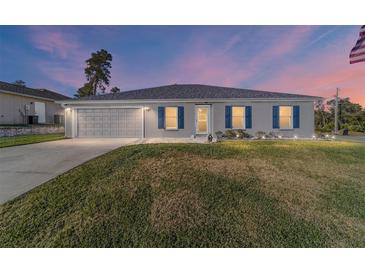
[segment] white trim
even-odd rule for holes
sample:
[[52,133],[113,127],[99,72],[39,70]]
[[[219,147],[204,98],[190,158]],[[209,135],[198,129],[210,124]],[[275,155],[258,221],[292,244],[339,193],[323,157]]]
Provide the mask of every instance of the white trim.
[[72,112],[72,132],[71,134],[72,138],[78,137],[77,136],[77,117],[78,113],[77,109],[73,109],[71,110]]
[[136,104],[140,103],[144,104],[153,103],[195,103],[199,104],[216,103],[243,103],[266,102],[313,102],[319,99],[323,99],[321,97],[305,98],[297,98],[292,98],[235,98],[237,99],[232,98],[210,99],[164,99],[154,100],[150,99],[146,100],[73,100],[75,101],[69,100],[56,101],[56,103],[62,104],[63,108],[71,105],[94,104]]
[[143,107],[141,108],[142,116],[142,139],[146,138],[145,137],[145,107]]
[[64,112],[64,133],[65,137],[67,137],[68,121],[67,123],[68,118],[67,116],[69,111],[71,110],[69,109],[65,109]]
[[109,106],[67,106],[74,109],[98,109],[102,108],[107,109],[124,108],[143,108],[143,106],[116,106],[113,105]]
[[211,130],[210,132],[213,136],[214,130],[214,104],[211,105],[211,111],[210,109],[211,115]]

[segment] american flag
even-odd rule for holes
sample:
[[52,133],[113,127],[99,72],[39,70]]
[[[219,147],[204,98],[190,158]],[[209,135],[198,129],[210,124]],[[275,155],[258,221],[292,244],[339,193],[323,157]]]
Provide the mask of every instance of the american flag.
[[352,64],[365,61],[365,25],[363,25],[360,29],[360,34],[355,46],[352,49],[350,55],[350,64]]

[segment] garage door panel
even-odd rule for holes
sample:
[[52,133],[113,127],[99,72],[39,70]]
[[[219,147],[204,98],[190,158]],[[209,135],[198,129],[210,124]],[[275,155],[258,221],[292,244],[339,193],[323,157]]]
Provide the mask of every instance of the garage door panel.
[[115,109],[82,109],[78,110],[78,137],[125,137],[140,138],[142,135],[142,109],[125,108]]

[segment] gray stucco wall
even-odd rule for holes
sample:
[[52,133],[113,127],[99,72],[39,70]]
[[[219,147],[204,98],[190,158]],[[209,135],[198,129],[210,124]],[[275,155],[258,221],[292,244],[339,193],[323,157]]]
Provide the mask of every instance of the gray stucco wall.
[[[246,130],[253,136],[257,131],[274,132],[284,136],[291,137],[294,135],[305,138],[310,138],[314,132],[314,107],[313,102],[308,101],[304,102],[302,101],[262,102],[239,101],[232,103],[211,103],[211,129],[212,133],[219,131],[225,131],[225,105],[248,105],[252,106],[252,128]],[[191,137],[195,132],[195,107],[196,103],[168,103],[134,104],[118,104],[116,103],[112,106],[136,106],[147,107],[150,109],[145,112],[145,138],[160,137],[183,138]],[[300,105],[300,128],[287,130],[272,129],[272,107],[275,105],[291,106],[296,105]],[[158,106],[184,106],[184,129],[174,130],[170,130],[158,129]],[[65,131],[67,137],[72,137],[72,111],[66,112],[65,119],[66,120]],[[106,107],[111,107],[111,105],[103,105]]]
[[[245,130],[252,135],[259,131],[263,131],[267,133],[272,132],[279,134],[283,136],[291,137],[295,135],[302,137],[307,138],[312,136],[314,132],[314,106],[313,102],[300,102],[293,101],[289,102],[237,102],[232,105],[245,105],[252,106],[252,128]],[[276,105],[289,106],[300,105],[300,128],[294,129],[285,130],[279,129],[273,129],[272,112],[272,107]],[[225,127],[225,106],[233,104],[217,103],[213,105],[214,111],[214,132],[218,131],[218,130],[222,131],[226,130]]]
[[41,102],[45,103],[46,123],[50,124],[54,123],[54,114],[63,115],[64,110],[61,105],[50,101],[34,98],[23,96],[16,95],[0,92],[0,124],[10,124],[8,125],[17,124],[21,124],[25,123],[24,117],[22,115],[20,111],[24,112],[24,106],[29,104],[29,111],[28,115],[34,115],[34,102]]

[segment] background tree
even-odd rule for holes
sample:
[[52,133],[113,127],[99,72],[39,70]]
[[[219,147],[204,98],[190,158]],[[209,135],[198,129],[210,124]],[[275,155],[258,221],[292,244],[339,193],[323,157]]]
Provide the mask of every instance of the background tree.
[[121,90],[117,87],[112,87],[114,88],[111,88],[110,92],[113,93],[121,92],[119,91]]
[[105,91],[107,86],[109,86],[109,81],[111,77],[110,73],[112,57],[112,55],[104,49],[92,53],[90,58],[86,61],[86,66],[85,70],[84,70],[87,82],[84,86],[79,89],[75,97],[81,97],[85,96],[96,95],[100,89],[103,94]]
[[25,87],[26,85],[25,81],[21,80],[17,80],[12,83],[19,86],[21,86]]
[[[338,128],[341,129],[347,128],[352,131],[359,132],[365,132],[365,109],[363,109],[361,105],[351,102],[349,98],[339,98],[338,117]],[[315,122],[316,130],[327,132],[333,131],[334,127],[334,122],[335,100],[333,99],[328,101],[327,101],[326,105],[322,104],[316,104],[315,109]]]
[[77,94],[73,95],[78,98],[86,96],[89,96],[93,94],[93,88],[91,84],[89,83],[85,83],[84,86],[78,89]]

